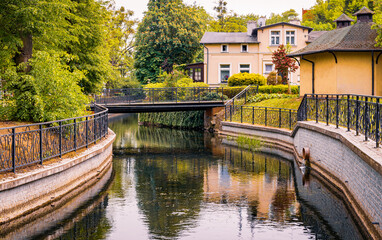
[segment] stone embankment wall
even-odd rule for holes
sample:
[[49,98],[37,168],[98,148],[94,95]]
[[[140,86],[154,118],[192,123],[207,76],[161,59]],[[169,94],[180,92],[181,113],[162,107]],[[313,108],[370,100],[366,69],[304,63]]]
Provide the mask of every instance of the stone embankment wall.
[[342,128],[337,129],[333,126],[327,126],[320,123],[318,124],[310,122],[299,122],[293,132],[285,130],[252,125],[228,122],[222,122],[222,134],[234,136],[241,135],[250,135],[261,137],[264,142],[264,150],[269,152],[282,151],[294,154],[298,164],[301,163],[302,149],[306,147],[310,149],[311,162],[312,166],[312,173],[323,179],[331,184],[333,188],[343,196],[346,203],[355,216],[358,216],[359,223],[364,226],[373,238],[380,239],[382,234],[382,150],[373,148],[375,143],[363,141],[364,137],[355,135],[353,131],[348,132]]
[[82,186],[86,185],[90,182],[96,180],[106,171],[111,168],[112,156],[112,144],[116,136],[110,129],[107,137],[101,140],[84,151],[73,157],[69,158],[65,158],[56,163],[50,164],[29,172],[16,174],[15,178],[4,179],[0,181],[0,224],[4,224],[33,213],[48,205],[54,206],[59,203],[70,194],[75,192]]

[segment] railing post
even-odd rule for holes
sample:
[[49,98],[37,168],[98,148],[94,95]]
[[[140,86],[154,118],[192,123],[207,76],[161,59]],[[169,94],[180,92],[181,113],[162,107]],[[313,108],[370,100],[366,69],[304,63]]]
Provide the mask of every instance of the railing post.
[[340,127],[339,126],[339,95],[336,95],[336,128]]
[[43,128],[42,130],[42,124],[40,124],[39,127],[39,137],[40,145],[39,143],[40,158],[40,163],[42,166],[43,162],[43,152],[42,137],[43,139],[42,134],[43,136],[42,132]]
[[281,128],[281,109],[279,109],[279,128]]
[[75,118],[74,121],[74,126],[73,124],[74,128],[74,149],[76,152],[77,148],[77,141],[76,143],[77,139],[77,132],[76,125],[77,127],[76,120]]
[[232,122],[232,105],[230,105],[230,122]]
[[60,121],[59,124],[59,155],[61,159],[62,156],[62,121]]
[[364,116],[364,121],[365,137],[365,141],[368,141],[369,122],[368,105],[368,97],[365,97],[365,101]]
[[265,107],[265,126],[267,126],[267,107]]
[[88,148],[88,117],[87,115],[86,120],[85,128],[86,136],[86,148]]
[[174,89],[176,90],[176,104],[178,101],[178,88]]
[[247,91],[245,91],[244,94],[245,94],[244,99],[245,97],[245,103],[243,104],[246,104],[247,100]]
[[329,95],[326,95],[326,124],[328,127],[329,123]]
[[316,117],[315,115],[316,119],[316,123],[318,123],[318,95],[316,95],[315,101],[316,99],[315,103],[316,107],[316,115],[315,113]]
[[224,93],[224,89],[222,86],[221,91],[221,100],[224,101],[224,94],[223,91]]
[[96,129],[97,131],[96,123],[96,119],[97,115],[94,115],[93,119],[94,119],[93,131],[94,133],[94,144],[95,144],[97,139],[96,136]]
[[292,114],[291,113],[291,109],[289,109],[289,129],[292,129],[292,118],[291,120]]
[[356,96],[356,134],[358,137],[359,133],[359,112],[360,114],[359,107],[359,96]]
[[227,106],[225,105],[224,109],[225,107],[225,121],[227,121]]
[[254,124],[254,107],[252,107],[252,124]]
[[241,123],[243,123],[243,106],[241,106]]
[[347,131],[350,131],[350,116],[351,118],[350,109],[350,95],[347,95]]
[[380,136],[380,101],[378,97],[376,100],[376,111],[375,115],[376,123],[375,137],[376,141],[376,148],[380,147],[379,146]]
[[15,137],[16,133],[15,128],[12,128],[12,157],[11,155],[12,159],[12,167],[14,174],[16,171],[16,162],[15,164],[16,156],[16,148],[15,144],[16,146]]

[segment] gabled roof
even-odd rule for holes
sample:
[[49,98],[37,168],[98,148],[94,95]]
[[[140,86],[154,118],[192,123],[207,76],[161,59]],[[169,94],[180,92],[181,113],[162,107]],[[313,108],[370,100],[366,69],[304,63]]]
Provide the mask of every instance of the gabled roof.
[[346,14],[343,13],[342,15],[335,20],[333,21],[336,22],[349,21],[354,22],[354,20],[346,15]]
[[253,32],[256,31],[271,27],[272,27],[280,25],[286,25],[295,27],[305,29],[309,30],[307,31],[309,32],[313,30],[313,28],[308,27],[300,25],[290,23],[286,22],[281,22],[277,23],[268,25],[266,25],[253,29],[252,34],[253,36]]
[[316,53],[322,52],[339,51],[382,51],[382,47],[375,47],[376,42],[375,40],[378,34],[376,30],[371,28],[374,23],[370,22],[357,22],[359,23],[346,27],[337,29],[327,32],[319,37],[314,41],[310,44],[304,48],[292,53],[288,55],[292,57]]
[[315,40],[319,37],[327,32],[328,31],[311,31],[308,35],[308,40],[305,42],[309,43],[313,42]]
[[200,42],[200,43],[204,44],[223,43],[259,43],[256,38],[253,37],[249,35],[245,32],[206,32],[203,36]]

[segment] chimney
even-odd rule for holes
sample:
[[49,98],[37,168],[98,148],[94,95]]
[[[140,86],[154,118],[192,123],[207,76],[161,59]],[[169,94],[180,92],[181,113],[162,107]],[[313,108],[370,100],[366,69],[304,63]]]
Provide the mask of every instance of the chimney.
[[251,21],[253,20],[247,22],[247,35],[252,35],[252,30],[256,28],[257,28],[257,24],[256,21]]
[[335,20],[333,21],[336,22],[337,28],[337,29],[349,26],[351,25],[351,22],[355,21],[349,17],[345,14],[343,14]]
[[260,17],[257,22],[258,27],[262,27],[266,25],[266,17]]
[[357,23],[360,22],[373,22],[373,14],[375,13],[366,7],[363,7],[357,12],[352,15],[357,16]]
[[301,24],[300,20],[296,19],[292,20],[290,20],[289,23],[296,25],[301,25]]

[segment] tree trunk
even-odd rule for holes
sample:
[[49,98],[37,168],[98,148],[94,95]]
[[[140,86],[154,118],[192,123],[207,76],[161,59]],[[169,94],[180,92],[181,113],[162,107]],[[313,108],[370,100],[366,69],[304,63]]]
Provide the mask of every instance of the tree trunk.
[[[28,61],[32,56],[33,47],[32,34],[28,34],[22,37],[23,45],[23,46],[19,48],[19,52],[15,55],[14,60],[17,66],[23,63],[26,63],[26,65]],[[30,67],[28,64],[27,67],[22,71],[28,72],[30,71]]]

